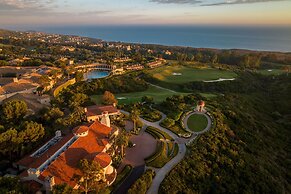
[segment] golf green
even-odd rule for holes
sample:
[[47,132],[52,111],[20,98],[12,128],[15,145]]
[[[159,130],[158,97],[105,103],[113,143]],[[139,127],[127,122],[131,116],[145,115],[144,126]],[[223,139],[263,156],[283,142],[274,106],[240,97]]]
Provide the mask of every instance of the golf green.
[[203,81],[216,80],[220,78],[225,79],[229,79],[234,78],[238,75],[232,71],[222,70],[209,68],[201,69],[194,68],[182,66],[167,66],[151,70],[149,72],[153,77],[162,81],[170,83],[178,83],[178,84],[196,81]]

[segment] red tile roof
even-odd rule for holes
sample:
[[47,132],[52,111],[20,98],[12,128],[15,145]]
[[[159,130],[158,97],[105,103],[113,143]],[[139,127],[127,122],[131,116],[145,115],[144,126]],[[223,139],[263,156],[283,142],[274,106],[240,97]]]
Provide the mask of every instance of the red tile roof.
[[[87,136],[78,138],[74,143],[53,162],[49,166],[46,170],[43,171],[40,178],[44,180],[45,177],[50,176],[54,176],[56,184],[66,183],[74,187],[76,184],[73,179],[74,174],[79,174],[80,172],[77,167],[80,160],[85,158],[89,160],[93,160],[96,156],[102,167],[107,166],[111,163],[111,157],[105,153],[101,153],[104,149],[108,142],[108,141],[104,139],[110,133],[112,129],[96,121],[96,122],[92,123],[89,128],[89,132]],[[101,139],[102,145],[99,144]]]
[[52,146],[44,153],[39,157],[32,157],[29,155],[28,155],[22,159],[17,162],[16,164],[19,165],[29,168],[37,168],[42,164],[51,156],[58,150],[74,136],[73,134],[68,134],[70,135],[65,136],[58,142],[54,145]]
[[119,110],[115,107],[111,105],[103,106],[93,105],[95,106],[91,106],[87,107],[87,111],[86,114],[87,116],[91,116],[102,115],[103,112],[108,112],[108,114],[118,114],[119,112]]
[[73,129],[73,131],[74,134],[80,134],[88,131],[89,129],[89,127],[85,126],[79,126]]
[[98,154],[97,154],[94,159],[94,160],[100,164],[102,168],[106,168],[109,164],[110,166],[111,161],[111,157],[106,153],[102,152]]

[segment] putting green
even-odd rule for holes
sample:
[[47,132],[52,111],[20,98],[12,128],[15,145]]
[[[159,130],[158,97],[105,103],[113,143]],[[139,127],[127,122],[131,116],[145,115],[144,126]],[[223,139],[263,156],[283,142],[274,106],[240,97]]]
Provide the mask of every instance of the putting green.
[[187,126],[188,124],[189,129],[195,132],[199,132],[203,130],[207,127],[208,122],[207,118],[203,115],[199,114],[194,114],[190,116],[187,121]]
[[232,71],[223,70],[207,68],[203,69],[198,69],[189,67],[181,66],[165,66],[167,67],[162,67],[158,68],[148,71],[154,78],[170,83],[178,83],[178,84],[196,81],[200,81],[215,80],[220,78],[227,79],[235,78],[238,75]]
[[[185,95],[188,93],[183,93],[171,91],[166,89],[160,88],[150,85],[148,89],[147,90],[142,92],[124,93],[117,94],[115,95],[117,100],[118,100],[119,104],[127,104],[141,101],[142,97],[145,96],[150,96],[154,98],[154,101],[158,103],[163,101],[168,97],[175,95]],[[90,97],[96,104],[100,104],[101,102],[102,95],[94,95]]]
[[267,70],[258,70],[258,73],[265,75],[279,75],[285,73],[284,70],[280,69],[267,69],[269,70],[265,69]]

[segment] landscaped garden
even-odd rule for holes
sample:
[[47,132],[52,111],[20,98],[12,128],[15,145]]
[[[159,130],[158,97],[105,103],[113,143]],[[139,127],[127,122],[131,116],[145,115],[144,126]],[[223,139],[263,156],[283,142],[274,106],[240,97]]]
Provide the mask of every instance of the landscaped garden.
[[191,115],[188,119],[187,124],[190,130],[191,130],[195,132],[199,132],[203,130],[207,127],[207,123],[208,123],[207,119],[204,115],[200,114],[195,114]]
[[160,140],[157,145],[156,150],[156,152],[152,154],[152,155],[145,159],[147,166],[151,166],[156,168],[160,168],[162,167],[173,158],[177,155],[179,149],[178,144],[177,144],[171,141],[174,140],[166,133],[160,130],[153,127],[148,127],[145,131],[151,135],[155,138]]
[[154,78],[165,82],[177,84],[186,83],[196,81],[198,81],[215,80],[220,78],[229,79],[234,78],[238,75],[232,71],[215,69],[211,68],[206,68],[200,69],[182,66],[166,66],[168,67],[164,67],[158,68],[148,71],[152,76]]

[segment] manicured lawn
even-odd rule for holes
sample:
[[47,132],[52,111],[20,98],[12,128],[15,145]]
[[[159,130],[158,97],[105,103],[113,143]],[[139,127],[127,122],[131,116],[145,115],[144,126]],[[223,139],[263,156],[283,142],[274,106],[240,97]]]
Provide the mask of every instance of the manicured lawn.
[[192,131],[197,132],[204,130],[207,126],[207,118],[203,115],[197,114],[193,114],[195,115],[191,115],[188,120],[187,123],[188,126]]
[[200,95],[204,97],[209,99],[217,97],[217,95],[212,93],[199,93]]
[[237,76],[234,72],[230,71],[215,69],[198,69],[189,67],[179,66],[167,66],[151,70],[148,72],[155,78],[165,82],[171,83],[175,83],[179,84],[184,83],[196,81],[200,81],[215,80],[220,78],[229,79],[233,78]]
[[[126,93],[116,94],[115,95],[120,105],[121,104],[127,104],[140,101],[143,96],[151,96],[155,99],[153,100],[158,103],[163,101],[164,100],[168,97],[174,95],[187,94],[185,93],[174,92],[153,86],[149,86],[149,89],[145,91],[141,92]],[[100,100],[102,96],[103,95],[95,95],[91,96],[91,98],[95,103],[100,104]]]
[[265,70],[258,70],[258,73],[265,75],[278,75],[286,72],[282,71],[284,70],[278,69],[267,69]]

